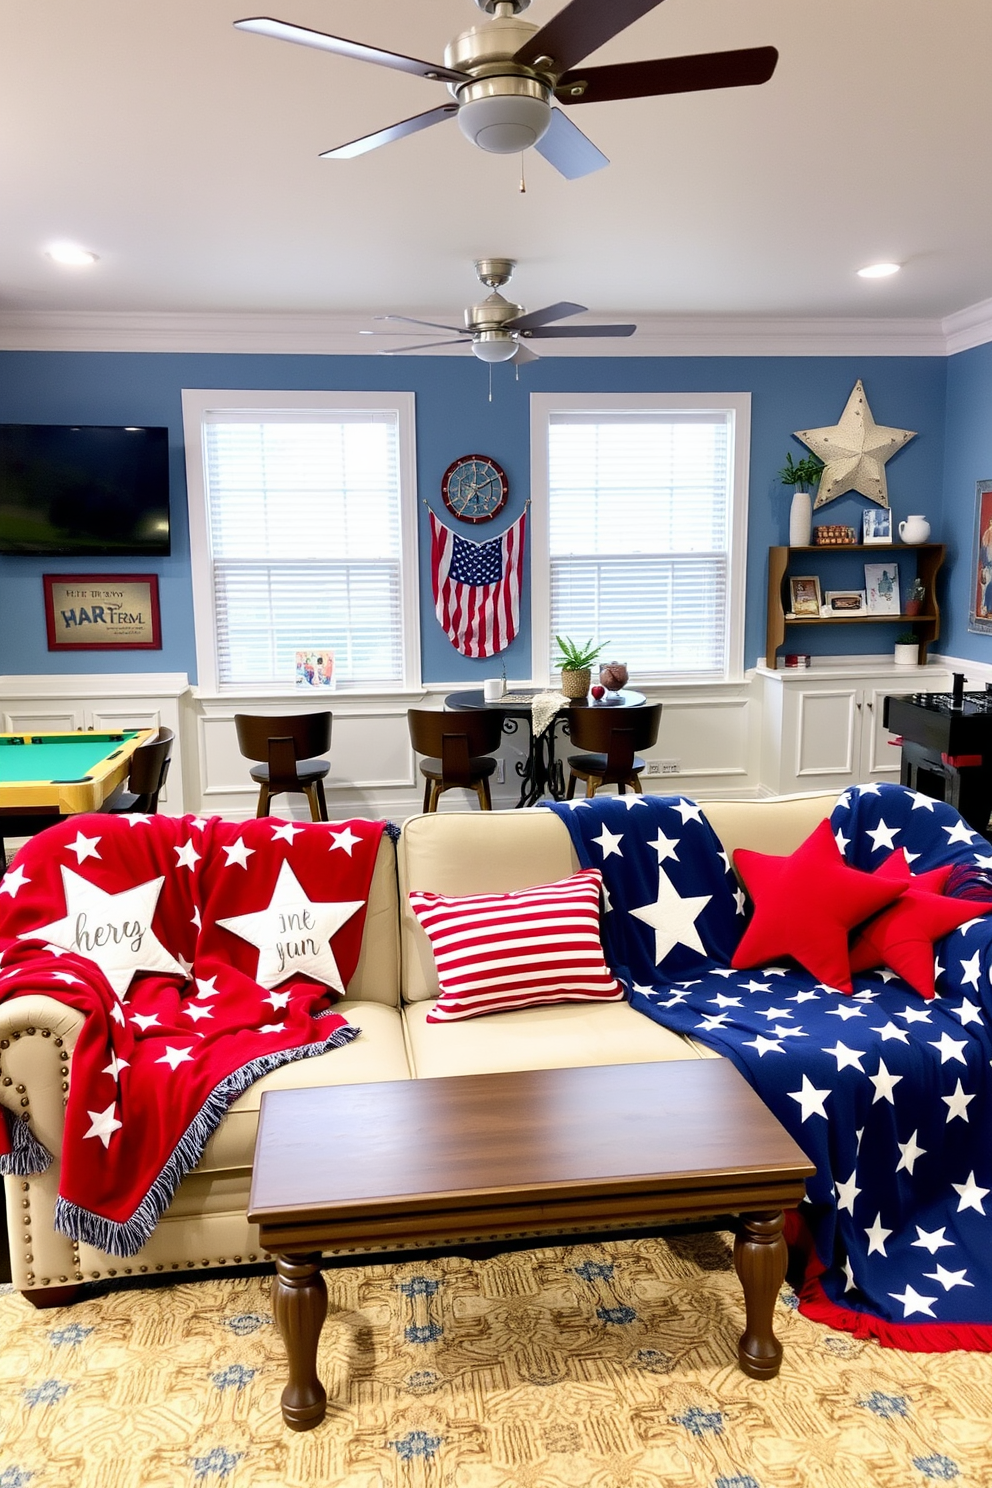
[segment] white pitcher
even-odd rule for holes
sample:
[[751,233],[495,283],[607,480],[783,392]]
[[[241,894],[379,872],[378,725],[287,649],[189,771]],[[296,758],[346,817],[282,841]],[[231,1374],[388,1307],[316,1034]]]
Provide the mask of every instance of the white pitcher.
[[906,544],[918,544],[928,542],[930,535],[930,525],[922,515],[917,514],[910,516],[898,524],[899,538]]

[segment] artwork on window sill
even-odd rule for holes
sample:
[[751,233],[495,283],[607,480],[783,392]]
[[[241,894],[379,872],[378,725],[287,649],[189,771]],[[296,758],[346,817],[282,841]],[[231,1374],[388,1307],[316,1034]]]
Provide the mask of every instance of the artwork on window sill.
[[162,649],[157,574],[47,574],[43,576],[45,614],[49,651]]
[[335,689],[334,652],[330,647],[303,649],[295,651],[295,674],[296,686],[304,688]]

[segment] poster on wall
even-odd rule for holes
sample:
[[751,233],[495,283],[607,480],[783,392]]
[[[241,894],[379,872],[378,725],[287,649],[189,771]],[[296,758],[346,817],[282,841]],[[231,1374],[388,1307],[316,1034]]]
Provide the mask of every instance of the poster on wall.
[[977,481],[976,506],[976,520],[970,608],[968,628],[972,632],[992,634],[992,481]]
[[153,574],[78,574],[43,575],[45,613],[49,651],[161,649],[161,634],[157,576]]

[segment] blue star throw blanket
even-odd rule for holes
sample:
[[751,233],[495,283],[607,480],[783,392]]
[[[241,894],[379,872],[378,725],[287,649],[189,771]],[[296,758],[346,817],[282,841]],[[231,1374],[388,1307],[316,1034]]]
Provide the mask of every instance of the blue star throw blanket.
[[[793,963],[736,971],[729,964],[745,925],[745,896],[701,807],[681,797],[604,797],[551,805],[568,827],[581,864],[602,869],[604,880],[603,944],[637,1011],[729,1057],[817,1166],[796,1220],[788,1216],[790,1239],[807,1244],[807,1269],[798,1304],[805,1315],[890,1346],[915,1350],[992,1349],[992,914],[992,847],[949,806],[896,785],[863,786],[841,794],[829,818],[837,845],[850,867],[872,872],[901,847],[915,875],[952,864],[947,890],[974,900],[975,917],[934,942],[936,995],[929,1001],[886,967],[853,976],[853,996],[819,982]],[[809,915],[817,914],[816,883],[810,883]]]

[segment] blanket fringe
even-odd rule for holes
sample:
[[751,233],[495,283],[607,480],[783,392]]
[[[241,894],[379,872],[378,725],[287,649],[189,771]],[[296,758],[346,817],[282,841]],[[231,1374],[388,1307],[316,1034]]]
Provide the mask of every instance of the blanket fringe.
[[198,1165],[207,1142],[235,1100],[259,1078],[289,1063],[317,1056],[349,1044],[362,1030],[346,1023],[323,1041],[272,1053],[253,1060],[221,1081],[209,1095],[133,1215],[127,1221],[114,1221],[58,1196],[54,1214],[54,1229],[68,1238],[90,1245],[106,1254],[126,1259],[135,1255],[149,1239],[157,1224],[171,1202],[180,1183]]
[[17,1177],[35,1176],[46,1171],[52,1162],[52,1155],[35,1136],[27,1122],[22,1121],[13,1113],[3,1107],[3,1112],[10,1149],[10,1153],[0,1155],[0,1174]]

